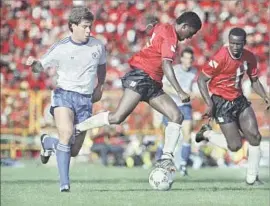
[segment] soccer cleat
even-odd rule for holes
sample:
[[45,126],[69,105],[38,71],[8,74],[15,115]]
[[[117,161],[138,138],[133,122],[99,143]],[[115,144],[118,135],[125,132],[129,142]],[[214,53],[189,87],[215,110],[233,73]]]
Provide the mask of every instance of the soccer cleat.
[[174,164],[172,159],[161,159],[157,160],[157,161],[155,165],[156,168],[160,167],[161,168],[165,169],[171,172],[175,172],[177,169],[175,165],[176,164]]
[[204,137],[203,133],[206,131],[212,130],[212,127],[208,124],[204,124],[196,135],[195,141],[198,143],[202,141],[207,141],[209,140],[205,137]]
[[70,192],[70,186],[69,185],[65,185],[60,188],[60,192]]
[[44,148],[44,138],[45,140],[46,136],[48,136],[47,134],[43,134],[43,136],[42,134],[40,138],[41,144],[41,146],[42,148],[40,152],[40,158],[42,163],[45,164],[49,161],[49,159],[53,152],[53,150],[48,150]]
[[188,176],[187,169],[188,168],[184,165],[180,165],[180,170],[179,168],[181,176]]
[[252,180],[251,182],[251,177],[250,179],[247,175],[246,182],[246,184],[252,186],[257,186],[264,185],[264,183],[259,179],[258,174],[253,182]]

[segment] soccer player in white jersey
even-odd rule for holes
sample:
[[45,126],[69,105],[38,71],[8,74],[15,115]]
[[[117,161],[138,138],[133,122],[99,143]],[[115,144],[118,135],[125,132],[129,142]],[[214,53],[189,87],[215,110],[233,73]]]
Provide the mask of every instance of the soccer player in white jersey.
[[86,8],[82,7],[73,8],[69,17],[68,25],[72,35],[55,43],[40,60],[36,60],[32,57],[29,57],[26,64],[32,67],[33,72],[45,71],[50,67],[55,67],[57,71],[57,88],[52,92],[51,105],[51,113],[54,117],[59,136],[59,140],[46,134],[41,136],[41,146],[42,144],[41,159],[42,163],[47,163],[52,152],[56,150],[56,156],[60,180],[60,192],[70,192],[69,170],[70,158],[76,156],[80,150],[87,132],[82,132],[76,136],[74,131],[75,125],[83,121],[92,115],[92,103],[99,101],[102,96],[102,89],[106,74],[106,54],[104,45],[98,40],[90,36],[91,28],[94,18],[93,14]]
[[[165,76],[163,79],[163,87],[165,92],[170,95],[177,105],[179,109],[184,116],[184,120],[182,124],[183,137],[184,136],[182,145],[176,148],[175,155],[174,159],[176,167],[180,170],[180,174],[184,176],[187,175],[187,170],[186,166],[191,152],[191,144],[190,146],[192,127],[192,111],[191,102],[183,103]],[[197,69],[192,66],[194,55],[192,48],[185,48],[181,53],[180,64],[173,66],[176,78],[183,90],[187,93],[191,93],[193,85],[194,85],[197,74]],[[164,115],[163,122],[166,126],[168,121]]]

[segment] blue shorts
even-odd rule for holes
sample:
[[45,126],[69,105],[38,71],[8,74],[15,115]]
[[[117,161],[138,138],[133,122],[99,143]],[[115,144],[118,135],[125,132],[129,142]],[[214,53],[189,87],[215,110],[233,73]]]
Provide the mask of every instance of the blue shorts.
[[[179,109],[184,116],[184,120],[192,120],[192,106],[189,104],[185,104],[187,105],[178,106]],[[164,125],[167,125],[168,121],[168,120],[164,115],[163,117],[163,121],[162,121]]]
[[74,113],[74,124],[77,124],[87,119],[92,116],[92,108],[91,95],[85,94],[81,94],[76,92],[70,91],[65,90],[60,88],[56,88],[52,93],[51,102],[50,114],[54,115],[54,108],[59,107],[66,107],[71,109]]

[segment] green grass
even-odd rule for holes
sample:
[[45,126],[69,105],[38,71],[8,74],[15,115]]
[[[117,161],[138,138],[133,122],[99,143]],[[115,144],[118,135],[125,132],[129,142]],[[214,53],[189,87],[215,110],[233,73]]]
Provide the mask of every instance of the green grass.
[[265,182],[264,186],[251,187],[245,185],[244,181],[245,169],[228,169],[208,168],[195,171],[189,170],[190,177],[184,178],[178,175],[171,191],[164,192],[158,191],[153,191],[148,184],[148,171],[140,168],[131,169],[123,168],[115,168],[111,167],[107,168],[98,165],[80,164],[74,165],[71,169],[71,193],[60,193],[58,189],[57,172],[56,167],[46,167],[32,163],[23,168],[1,168],[1,206],[81,206],[86,205],[97,206],[151,206],[162,205],[171,206],[175,205],[182,206],[188,205],[193,206],[243,206],[270,206],[269,193],[269,170],[265,168],[261,168],[261,179]]

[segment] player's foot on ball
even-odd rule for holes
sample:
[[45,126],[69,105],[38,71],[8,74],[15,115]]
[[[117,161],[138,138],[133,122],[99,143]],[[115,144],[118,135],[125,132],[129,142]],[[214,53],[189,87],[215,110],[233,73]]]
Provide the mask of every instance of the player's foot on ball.
[[41,148],[42,146],[40,153],[40,158],[42,163],[45,164],[49,161],[49,159],[53,152],[53,150],[48,150],[44,148],[44,139],[49,136],[47,134],[43,134],[43,136],[42,134],[40,138],[41,144]]
[[203,135],[205,131],[213,130],[212,129],[212,127],[208,124],[204,124],[196,135],[195,141],[198,143],[202,141],[208,141],[208,138],[204,137],[204,135]]
[[253,186],[257,186],[264,185],[264,183],[260,180],[258,176],[257,175],[254,181],[249,180],[251,179],[247,177],[246,182],[247,185]]
[[183,176],[188,176],[187,169],[188,168],[184,165],[180,165],[180,170],[179,168],[180,172],[180,175]]
[[155,165],[156,168],[159,167],[167,170],[171,172],[175,172],[177,169],[175,165],[176,164],[174,164],[172,159],[161,159],[157,160],[157,161]]
[[69,185],[65,185],[60,188],[60,192],[70,192],[70,186]]

